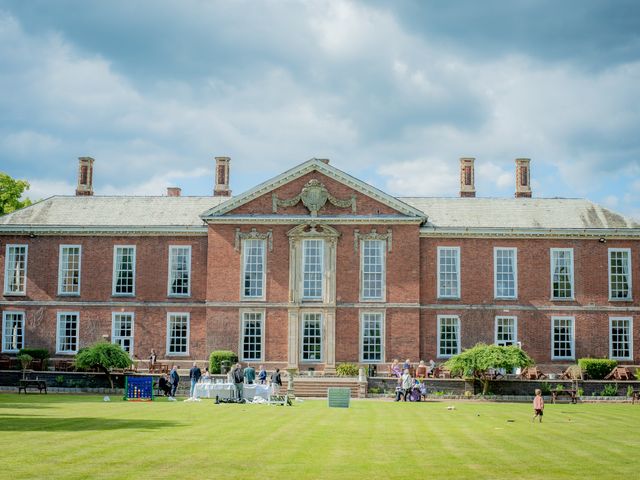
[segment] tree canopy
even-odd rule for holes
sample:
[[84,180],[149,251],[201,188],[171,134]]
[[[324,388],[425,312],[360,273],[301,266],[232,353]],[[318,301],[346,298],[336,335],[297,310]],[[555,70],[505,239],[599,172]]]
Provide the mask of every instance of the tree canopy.
[[24,191],[29,189],[30,187],[29,183],[23,180],[17,180],[4,173],[0,172],[0,215],[9,213],[32,204],[31,200],[27,198],[20,200],[21,197]]
[[112,388],[113,388],[113,382],[111,376],[111,369],[116,368],[127,368],[132,365],[132,361],[128,353],[124,351],[120,345],[109,343],[105,341],[101,341],[78,352],[75,361],[76,367],[83,369],[96,368],[104,372]]
[[480,380],[483,386],[483,394],[486,394],[488,390],[491,369],[500,369],[511,370],[515,368],[523,368],[533,365],[534,361],[522,349],[515,346],[501,346],[478,343],[472,348],[466,350],[461,353],[450,358],[444,365],[454,374],[462,375],[466,377],[472,377]]

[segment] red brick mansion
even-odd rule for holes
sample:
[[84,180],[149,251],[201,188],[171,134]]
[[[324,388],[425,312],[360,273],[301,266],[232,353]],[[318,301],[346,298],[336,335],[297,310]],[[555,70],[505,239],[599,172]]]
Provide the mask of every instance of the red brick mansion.
[[76,195],[52,197],[0,218],[0,267],[2,274],[2,352],[12,354],[22,347],[47,347],[54,357],[72,356],[80,348],[103,338],[120,344],[133,355],[146,360],[152,347],[165,362],[207,359],[211,350],[234,350],[244,362],[329,371],[341,362],[386,363],[394,358],[441,361],[480,341],[502,345],[519,344],[540,363],[568,363],[585,356],[616,358],[623,363],[640,363],[640,225],[586,200],[531,198],[529,160],[516,159],[516,198],[475,198],[473,159],[460,159],[460,198],[395,198],[319,159],[311,159],[234,198],[229,195],[229,158],[217,157],[215,194],[204,197],[181,196],[179,188],[169,188],[167,196],[93,196],[93,158],[81,157]]

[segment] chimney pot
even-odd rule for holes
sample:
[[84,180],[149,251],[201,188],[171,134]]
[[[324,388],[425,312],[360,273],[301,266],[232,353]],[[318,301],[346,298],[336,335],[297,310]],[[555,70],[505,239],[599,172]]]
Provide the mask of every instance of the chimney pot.
[[216,164],[215,177],[214,196],[231,196],[231,191],[229,188],[230,157],[215,157]]
[[532,192],[530,182],[530,159],[526,158],[517,158],[515,161],[516,166],[515,185],[516,183],[515,198],[532,198]]
[[93,191],[92,183],[93,179],[93,165],[95,160],[90,157],[79,157],[78,175],[76,193],[75,191],[76,196],[93,196]]
[[460,197],[475,197],[476,195],[475,184],[474,186],[475,179],[474,164],[475,158],[471,157],[460,158]]
[[167,196],[172,197],[180,197],[181,195],[181,188],[177,187],[167,187]]

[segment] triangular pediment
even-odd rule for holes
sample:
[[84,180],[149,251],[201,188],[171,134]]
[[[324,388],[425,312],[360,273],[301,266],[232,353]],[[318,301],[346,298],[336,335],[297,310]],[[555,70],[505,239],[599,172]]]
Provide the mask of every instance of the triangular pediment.
[[375,213],[412,218],[416,220],[427,220],[423,212],[368,184],[332,166],[324,161],[313,158],[263,183],[224,203],[212,208],[200,215],[205,221],[231,215],[275,215],[302,214],[318,218],[331,214],[342,216],[369,216]]

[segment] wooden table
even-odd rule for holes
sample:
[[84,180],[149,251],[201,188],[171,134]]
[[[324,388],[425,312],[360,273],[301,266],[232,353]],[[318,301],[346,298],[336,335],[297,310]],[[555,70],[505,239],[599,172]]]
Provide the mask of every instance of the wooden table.
[[26,395],[28,388],[38,389],[41,394],[44,389],[44,393],[47,394],[47,387],[45,381],[37,380],[28,380],[19,380],[19,388],[18,393],[20,394],[21,391],[24,391]]
[[552,393],[552,403],[555,404],[558,396],[569,396],[572,404],[576,404],[577,402],[577,391],[573,389],[564,389],[562,390],[552,390],[551,395]]

